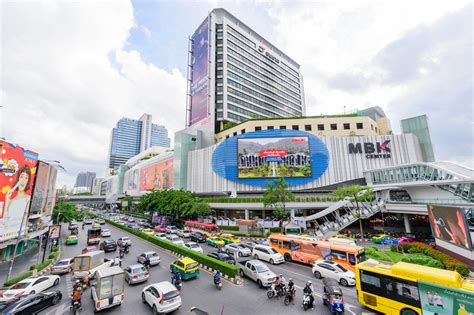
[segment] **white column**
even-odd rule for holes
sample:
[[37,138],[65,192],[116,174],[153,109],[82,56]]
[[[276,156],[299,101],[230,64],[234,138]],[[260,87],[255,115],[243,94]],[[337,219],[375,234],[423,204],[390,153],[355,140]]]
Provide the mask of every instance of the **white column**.
[[409,215],[408,214],[404,214],[403,216],[404,218],[405,232],[407,233],[411,233],[411,227],[409,219]]
[[249,220],[249,210],[247,209],[245,209],[245,220]]

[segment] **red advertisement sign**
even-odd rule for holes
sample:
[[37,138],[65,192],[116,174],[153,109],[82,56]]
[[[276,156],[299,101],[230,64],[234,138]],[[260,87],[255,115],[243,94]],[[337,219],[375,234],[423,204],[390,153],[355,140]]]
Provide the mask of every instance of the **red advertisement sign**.
[[24,215],[26,211],[29,211],[38,161],[38,154],[29,150],[25,150],[19,146],[13,145],[5,141],[0,141],[0,155],[1,159],[0,182],[0,240],[4,240],[17,237],[21,226],[23,234],[26,230],[27,224],[27,216]]
[[283,157],[287,155],[287,151],[285,150],[261,150],[259,154],[260,157]]
[[173,160],[171,157],[170,159],[164,160],[148,166],[142,169],[140,175],[140,191],[155,190],[159,190],[172,188],[173,166]]

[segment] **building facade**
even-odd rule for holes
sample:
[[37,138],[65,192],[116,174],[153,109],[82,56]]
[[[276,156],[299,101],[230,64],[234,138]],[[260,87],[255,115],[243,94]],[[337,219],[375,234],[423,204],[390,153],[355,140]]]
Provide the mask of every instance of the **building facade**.
[[423,156],[423,160],[427,162],[434,162],[435,160],[434,152],[429,128],[429,121],[427,115],[421,115],[415,117],[404,119],[400,122],[402,132],[406,134],[410,133],[415,134],[418,138],[420,142],[422,149]]
[[78,191],[87,192],[91,192],[92,187],[94,181],[96,177],[96,173],[94,172],[79,172],[77,176],[74,188]]
[[108,161],[108,174],[112,170],[117,170],[119,166],[126,163],[128,159],[144,151],[153,146],[157,146],[170,147],[170,139],[168,136],[168,132],[165,126],[152,123],[152,116],[148,114],[144,114],[137,120],[127,118],[123,118],[118,121],[116,127],[112,129]]

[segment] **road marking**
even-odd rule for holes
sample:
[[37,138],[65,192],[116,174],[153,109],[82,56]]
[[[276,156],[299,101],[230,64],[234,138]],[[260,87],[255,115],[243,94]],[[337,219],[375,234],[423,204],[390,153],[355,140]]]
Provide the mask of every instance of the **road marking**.
[[51,309],[44,315],[60,315],[65,313],[67,308],[68,309],[69,309],[70,303],[66,301],[62,303],[57,305],[52,309]]

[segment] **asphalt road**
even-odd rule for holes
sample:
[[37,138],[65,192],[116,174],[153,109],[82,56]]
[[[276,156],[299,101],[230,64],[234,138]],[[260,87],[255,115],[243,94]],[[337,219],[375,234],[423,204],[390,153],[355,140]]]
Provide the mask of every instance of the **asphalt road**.
[[[317,296],[322,292],[321,281],[316,279],[312,276],[310,267],[293,263],[286,263],[275,266],[269,265],[270,269],[279,274],[283,274],[286,279],[292,277],[297,289],[295,305],[285,306],[282,300],[271,299],[266,298],[266,290],[258,288],[256,284],[247,278],[242,285],[236,285],[224,280],[222,291],[217,291],[213,284],[212,275],[202,269],[199,278],[190,280],[184,282],[181,294],[183,306],[173,314],[188,314],[191,307],[196,306],[206,311],[210,314],[297,314],[301,313],[330,314],[329,310],[322,304],[319,296],[315,297],[315,309],[304,312],[301,306],[302,287],[308,279],[312,280]],[[145,251],[153,250],[157,252],[161,259],[160,265],[151,267],[149,281],[140,284],[132,285],[125,284],[125,300],[121,306],[102,311],[105,314],[152,314],[151,308],[141,302],[141,292],[144,287],[150,284],[163,281],[170,281],[169,264],[177,258],[167,251],[132,235],[106,224],[105,226],[112,231],[112,240],[127,235],[133,240],[130,253],[124,257],[122,264],[123,268],[136,262],[136,256]],[[70,275],[63,275],[60,284],[54,288],[63,291],[63,301],[54,307],[45,310],[40,314],[55,315],[69,313],[70,296],[72,292],[72,283]],[[346,307],[346,314],[374,314],[367,310],[356,306],[355,293],[355,288],[343,288]],[[79,245],[65,246],[63,239],[62,258],[71,257],[79,254],[86,245],[86,231],[79,230]],[[82,314],[93,314],[93,305],[90,296],[90,289],[87,289],[82,300],[83,304]],[[68,235],[67,226],[63,226],[63,238]],[[215,249],[206,245],[202,245],[205,252]],[[118,253],[106,253],[107,258],[114,258]]]

